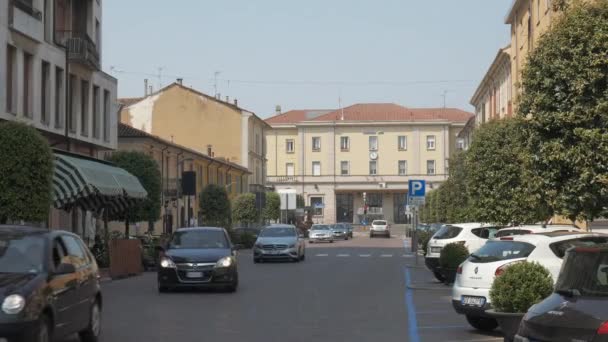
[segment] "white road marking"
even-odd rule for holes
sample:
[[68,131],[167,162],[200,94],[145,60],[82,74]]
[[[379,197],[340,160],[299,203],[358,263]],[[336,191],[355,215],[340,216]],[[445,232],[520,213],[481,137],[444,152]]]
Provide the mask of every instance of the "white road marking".
[[371,254],[360,254],[359,257],[371,257]]
[[410,258],[415,256],[412,254],[405,254],[403,255],[402,256],[402,257],[406,258]]
[[338,254],[337,257],[350,257],[350,254]]
[[380,255],[380,257],[384,258],[393,257],[393,254],[384,254]]
[[326,257],[329,255],[327,254],[316,254],[317,257]]

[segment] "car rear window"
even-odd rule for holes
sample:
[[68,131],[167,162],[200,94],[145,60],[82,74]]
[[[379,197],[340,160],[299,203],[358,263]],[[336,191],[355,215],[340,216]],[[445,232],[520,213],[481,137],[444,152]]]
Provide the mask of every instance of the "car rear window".
[[550,244],[550,248],[557,257],[563,259],[567,250],[573,247],[592,247],[596,246],[600,244],[604,244],[608,243],[608,237],[601,237],[587,237],[575,239],[561,241]]
[[566,257],[556,284],[556,292],[576,292],[583,296],[590,297],[608,297],[608,252],[603,251],[601,252],[570,252]]
[[519,229],[509,229],[507,230],[499,230],[495,235],[496,238],[508,236],[523,235],[530,234],[533,232],[529,230]]
[[385,225],[388,223],[385,221],[376,220],[371,223],[374,225]]
[[461,232],[463,229],[459,227],[453,226],[443,226],[440,230],[435,233],[433,237],[435,239],[449,239],[457,237]]
[[471,254],[468,260],[474,263],[485,263],[508,260],[528,257],[536,247],[532,244],[516,241],[488,241],[483,247]]

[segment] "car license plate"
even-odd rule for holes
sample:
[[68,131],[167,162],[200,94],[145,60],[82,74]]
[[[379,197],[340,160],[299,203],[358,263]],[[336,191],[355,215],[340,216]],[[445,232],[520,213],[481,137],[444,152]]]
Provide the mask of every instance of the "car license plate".
[[462,296],[461,300],[463,305],[482,307],[485,303],[485,297],[476,297],[466,296]]
[[191,278],[202,278],[203,276],[203,272],[187,272],[186,275],[186,277]]
[[442,248],[440,247],[431,247],[431,253],[440,253]]

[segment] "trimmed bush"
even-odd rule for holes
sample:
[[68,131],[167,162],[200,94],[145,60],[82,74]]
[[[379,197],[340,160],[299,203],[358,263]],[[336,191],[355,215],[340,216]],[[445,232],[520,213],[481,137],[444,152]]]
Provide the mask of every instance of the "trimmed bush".
[[448,270],[455,269],[463,262],[468,258],[469,254],[467,247],[462,244],[458,243],[452,243],[445,246],[442,250],[440,256],[439,263],[441,268]]
[[526,313],[531,306],[541,301],[552,293],[553,289],[553,282],[549,271],[544,267],[538,263],[518,262],[507,268],[504,273],[496,278],[493,283],[490,293],[491,302],[495,310],[499,312],[514,313]]

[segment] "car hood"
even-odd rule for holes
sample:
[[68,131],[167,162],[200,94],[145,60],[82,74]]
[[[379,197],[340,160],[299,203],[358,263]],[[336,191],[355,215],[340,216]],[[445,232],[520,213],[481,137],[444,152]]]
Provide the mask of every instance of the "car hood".
[[36,280],[38,279],[45,278],[41,274],[27,273],[0,273],[0,296],[3,297],[13,294],[17,293],[24,294],[24,292],[28,292],[37,282]]
[[531,307],[520,326],[519,335],[526,337],[546,341],[571,341],[575,340],[586,341],[591,341],[595,337],[597,330],[604,322],[608,320],[608,298],[602,297],[565,297],[555,293],[538,304]]
[[259,237],[256,243],[261,244],[292,244],[296,243],[297,239],[294,237]]
[[310,229],[309,234],[331,234],[332,231],[328,230],[311,230]]
[[165,253],[176,263],[185,263],[190,262],[207,263],[216,262],[223,257],[230,256],[233,252],[229,249],[170,249]]

